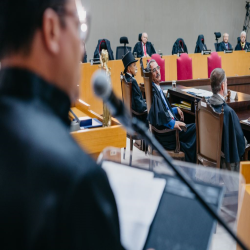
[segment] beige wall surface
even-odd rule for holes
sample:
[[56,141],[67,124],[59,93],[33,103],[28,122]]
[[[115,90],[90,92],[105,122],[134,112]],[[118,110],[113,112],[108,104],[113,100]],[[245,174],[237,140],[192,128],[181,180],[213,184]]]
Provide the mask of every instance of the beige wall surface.
[[88,59],[93,58],[94,51],[97,44],[97,40],[104,38],[110,40],[115,58],[116,52],[116,47],[120,45],[119,41],[121,36],[128,36],[129,44],[133,48],[138,38],[138,34],[144,31],[148,33],[149,39],[154,45],[157,51],[161,50],[164,55],[168,55],[172,53],[172,47],[176,39],[180,37],[183,38],[187,46],[189,53],[194,53],[197,38],[199,34],[203,34],[208,48],[214,50],[214,45],[215,39],[214,32],[229,33],[229,41],[235,48],[237,38],[242,30],[246,12],[245,7],[245,0],[82,0],[84,6],[91,16],[91,33],[86,45],[87,49]]

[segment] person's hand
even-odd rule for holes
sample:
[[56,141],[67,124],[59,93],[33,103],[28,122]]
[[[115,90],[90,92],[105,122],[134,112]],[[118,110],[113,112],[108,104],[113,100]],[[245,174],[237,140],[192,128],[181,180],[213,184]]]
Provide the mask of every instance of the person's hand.
[[181,126],[184,126],[182,127],[186,126],[186,124],[182,122],[178,121],[176,121],[175,124],[174,128],[176,128],[180,130],[181,131],[182,131]]
[[178,107],[177,106],[178,113],[180,116],[180,120],[183,121],[184,121],[184,115],[180,108]]

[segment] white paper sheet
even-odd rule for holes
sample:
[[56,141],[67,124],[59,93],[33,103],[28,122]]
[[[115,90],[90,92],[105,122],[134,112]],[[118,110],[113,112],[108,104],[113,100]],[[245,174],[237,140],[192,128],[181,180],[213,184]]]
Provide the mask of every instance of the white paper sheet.
[[118,209],[121,233],[121,240],[124,247],[128,250],[138,250],[142,249],[146,241],[150,226],[157,210],[166,183],[165,179],[153,178],[153,173],[148,171],[137,169],[119,164],[110,162],[104,162],[102,166],[106,172],[115,197]]

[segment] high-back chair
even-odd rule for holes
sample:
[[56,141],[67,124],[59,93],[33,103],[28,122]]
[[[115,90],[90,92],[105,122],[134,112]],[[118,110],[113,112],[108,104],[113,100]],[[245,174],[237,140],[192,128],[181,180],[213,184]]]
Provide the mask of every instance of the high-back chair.
[[[176,147],[174,151],[171,151],[167,150],[168,154],[173,158],[179,160],[185,160],[185,153],[181,151],[180,150],[179,131],[178,129],[167,129],[159,130],[153,126],[154,125],[149,124],[149,128],[151,133],[154,135],[155,133],[162,134],[167,134],[172,132],[175,131],[176,135]],[[142,76],[144,80],[145,94],[146,95],[147,111],[149,113],[152,103],[152,73],[150,72],[146,72],[143,68],[142,59],[141,62],[141,71],[143,74]],[[158,154],[152,147],[151,149],[151,153],[154,155],[158,155]],[[185,128],[187,127],[182,127],[183,130],[187,129]]]
[[[130,113],[131,117],[134,116],[140,116],[145,115],[147,111],[142,112],[144,113],[139,113],[133,110],[132,107],[132,82],[127,82],[125,77],[121,71],[121,84],[122,96],[123,102],[126,107]],[[131,139],[130,140],[130,149],[131,153],[130,158],[130,166],[132,162],[133,143],[133,140],[140,140],[142,139],[140,135],[136,134],[131,134],[127,133],[127,138]],[[126,146],[124,149],[124,159],[125,157]],[[147,153],[147,150],[145,150],[145,153]]]
[[121,37],[120,39],[120,43],[123,44],[124,44],[124,46],[118,46],[116,49],[116,60],[122,59],[123,57],[127,52],[132,50],[132,48],[128,46],[126,46],[128,43],[129,45],[128,38],[126,37]]
[[186,80],[193,79],[192,66],[192,58],[189,58],[188,54],[184,53],[183,54],[182,53],[178,59],[177,57],[177,80]]
[[217,113],[210,104],[206,102],[204,96],[199,103],[195,102],[196,110],[196,114],[195,118],[196,122],[196,133],[197,155],[197,164],[203,165],[209,167],[220,168],[221,156],[222,136],[223,128],[224,110],[222,106],[221,113]]
[[162,57],[158,54],[153,54],[151,57],[151,59],[154,59],[160,67],[161,79],[161,81],[165,81],[165,60],[161,58]]
[[221,57],[219,56],[217,52],[212,52],[210,56],[208,58],[207,56],[208,72],[208,78],[210,78],[211,72],[216,68],[222,68],[221,59]]

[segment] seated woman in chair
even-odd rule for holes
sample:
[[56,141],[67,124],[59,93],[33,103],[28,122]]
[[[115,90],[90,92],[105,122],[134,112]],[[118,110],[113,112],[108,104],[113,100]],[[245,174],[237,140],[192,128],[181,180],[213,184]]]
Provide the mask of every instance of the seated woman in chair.
[[[124,66],[124,71],[125,77],[127,82],[132,82],[132,110],[136,111],[138,113],[142,113],[146,111],[147,110],[147,106],[145,100],[143,99],[141,91],[134,76],[136,76],[137,72],[137,68],[136,63],[139,60],[135,60],[135,59],[131,52],[127,52],[123,58],[122,59]],[[147,113],[143,115],[136,116],[136,118],[140,119],[142,121],[148,126],[147,115]]]
[[222,140],[222,151],[226,158],[222,158],[222,162],[221,167],[226,169],[235,171],[239,171],[239,166],[240,158],[243,156],[247,142],[245,138],[237,115],[234,110],[225,103],[225,98],[227,95],[227,80],[224,69],[219,68],[215,68],[212,72],[210,77],[211,87],[213,95],[208,101],[212,106],[216,112],[221,112],[222,106],[224,110],[223,133]]
[[[160,72],[160,68],[155,60],[152,59],[148,62],[147,67],[147,71],[152,72],[152,105],[148,117],[150,124],[160,130],[168,128],[171,129],[178,129],[182,132],[179,133],[180,144],[180,148],[185,154],[185,161],[196,163],[196,128],[195,124],[190,124],[186,125],[183,121],[184,121],[184,115],[182,111],[178,108],[172,108],[163,92],[160,87],[161,76]],[[175,130],[172,134],[155,134],[156,138],[162,145],[165,149],[170,150],[174,150],[176,146],[176,141]],[[186,132],[182,131],[181,127],[183,127],[186,126],[187,130]],[[180,116],[181,122],[177,119],[176,115]]]

